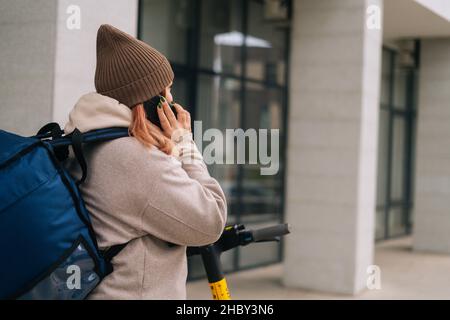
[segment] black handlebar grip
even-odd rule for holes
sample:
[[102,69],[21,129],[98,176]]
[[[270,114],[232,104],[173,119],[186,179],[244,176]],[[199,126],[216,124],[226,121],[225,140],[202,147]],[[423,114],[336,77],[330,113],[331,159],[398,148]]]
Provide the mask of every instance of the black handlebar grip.
[[288,224],[281,224],[273,226],[272,226],[255,230],[252,230],[253,239],[256,243],[258,241],[271,240],[276,237],[282,236],[290,233]]

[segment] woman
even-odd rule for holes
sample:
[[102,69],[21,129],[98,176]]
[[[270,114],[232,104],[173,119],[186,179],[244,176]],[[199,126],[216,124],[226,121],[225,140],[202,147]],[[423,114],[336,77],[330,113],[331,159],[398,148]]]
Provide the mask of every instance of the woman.
[[[176,103],[177,116],[173,113],[167,103],[157,108],[162,130],[147,120],[142,103],[159,94],[163,95],[169,102],[173,101],[170,89],[174,76],[169,63],[163,55],[148,45],[109,25],[101,25],[97,37],[97,64],[95,78],[96,92],[82,96],[70,113],[64,132],[69,133],[78,128],[81,132],[108,127],[128,127],[130,136],[92,146],[86,146],[85,151],[89,168],[88,177],[81,187],[86,206],[90,213],[100,248],[106,248],[116,244],[129,243],[113,260],[114,272],[105,278],[89,297],[93,299],[185,299],[187,270],[186,246],[200,246],[215,242],[220,236],[226,221],[226,200],[223,192],[217,181],[210,176],[200,154],[192,139],[189,113]],[[79,176],[80,170],[73,161],[69,168],[74,175]]]

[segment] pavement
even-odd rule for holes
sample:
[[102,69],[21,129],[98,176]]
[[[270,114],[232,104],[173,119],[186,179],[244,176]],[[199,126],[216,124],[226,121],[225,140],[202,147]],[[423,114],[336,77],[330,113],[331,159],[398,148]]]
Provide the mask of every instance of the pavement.
[[[412,237],[406,237],[381,242],[376,245],[374,263],[381,268],[381,288],[372,290],[366,289],[354,296],[304,290],[284,287],[281,282],[283,270],[282,264],[278,264],[234,273],[227,275],[227,280],[231,295],[234,300],[254,299],[258,300],[271,299],[328,299],[450,299],[450,255],[428,253],[412,251]],[[207,279],[188,282],[187,287],[187,293],[188,299],[211,299]]]

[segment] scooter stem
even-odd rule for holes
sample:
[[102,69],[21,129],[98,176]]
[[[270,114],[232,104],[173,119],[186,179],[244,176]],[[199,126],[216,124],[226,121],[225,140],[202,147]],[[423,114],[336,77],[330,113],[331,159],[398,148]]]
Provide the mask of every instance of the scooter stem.
[[208,279],[209,284],[211,291],[212,296],[214,300],[232,300],[230,295],[225,277],[223,273],[221,264],[220,260],[221,250],[217,248],[218,247],[213,244],[202,248],[201,250],[201,254],[204,266]]

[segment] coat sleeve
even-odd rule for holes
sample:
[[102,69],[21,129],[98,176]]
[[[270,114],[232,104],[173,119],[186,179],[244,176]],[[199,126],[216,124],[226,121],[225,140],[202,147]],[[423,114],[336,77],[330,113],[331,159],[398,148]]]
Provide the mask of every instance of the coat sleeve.
[[207,168],[193,141],[189,139],[186,143],[178,145],[176,157],[166,156],[164,165],[158,175],[157,184],[152,188],[157,193],[149,198],[141,214],[141,227],[143,232],[151,234],[165,241],[180,245],[193,246],[199,246],[214,243],[220,236],[225,226],[227,215],[227,205],[225,196],[218,182],[209,175]]

